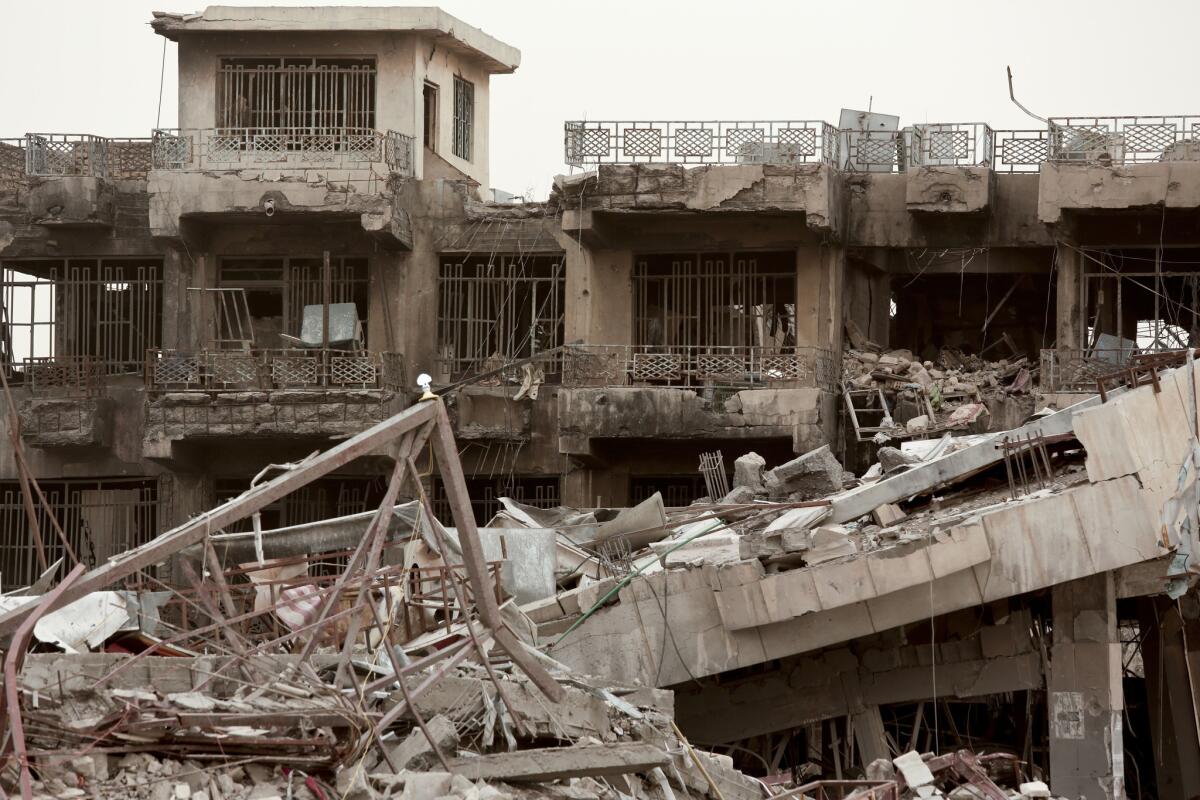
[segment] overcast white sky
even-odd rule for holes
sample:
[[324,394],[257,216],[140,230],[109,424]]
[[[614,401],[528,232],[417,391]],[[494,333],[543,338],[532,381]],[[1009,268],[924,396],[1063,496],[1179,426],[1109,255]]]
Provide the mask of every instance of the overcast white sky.
[[[902,123],[984,121],[999,129],[1035,125],[1008,101],[1004,67],[1013,66],[1019,100],[1042,115],[1200,114],[1196,59],[1200,4],[1194,0],[1077,3],[1060,0],[876,0],[767,2],[756,0],[444,0],[442,8],[523,51],[522,67],[513,75],[494,77],[491,115],[492,185],[544,199],[553,175],[562,171],[562,122],[567,119],[779,119],[824,119],[836,123],[840,107],[865,108],[873,95],[874,111],[901,115]],[[65,132],[145,137],[156,122],[163,41],[147,27],[153,5],[141,0],[68,0],[17,2],[0,3],[0,138],[31,132]],[[174,45],[168,44],[161,124],[175,125]],[[394,2],[325,0],[338,5],[398,5]],[[196,12],[198,5],[168,5],[163,10]],[[252,4],[304,5],[299,2]]]

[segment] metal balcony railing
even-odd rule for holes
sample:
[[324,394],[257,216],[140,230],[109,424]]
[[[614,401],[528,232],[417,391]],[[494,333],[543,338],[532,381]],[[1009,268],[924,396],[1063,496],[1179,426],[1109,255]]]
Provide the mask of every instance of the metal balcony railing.
[[835,127],[823,121],[806,120],[802,121],[690,121],[668,122],[644,121],[575,121],[564,123],[564,153],[567,165],[581,167],[589,165],[655,163],[684,164],[777,164],[836,163],[838,142]]
[[160,170],[191,171],[241,169],[253,166],[271,166],[277,168],[333,167],[344,169],[363,169],[385,164],[389,172],[409,176],[413,174],[413,137],[395,131],[381,132],[366,128],[245,128],[177,129],[156,129],[153,136],[153,167]]
[[693,346],[571,345],[564,348],[562,356],[562,385],[567,386],[661,386],[691,388],[749,388],[773,386],[809,386],[835,391],[839,380],[831,350],[817,347],[800,347],[787,350],[758,346]]
[[29,176],[51,177],[80,176],[120,179],[145,179],[150,167],[150,139],[102,137],[89,134],[28,133],[24,139],[25,174]]
[[1049,131],[1045,129],[1028,129],[1024,130],[994,130],[994,158],[992,166],[994,172],[1039,172],[1042,163],[1049,159]]
[[404,387],[404,364],[402,355],[397,353],[364,352],[312,349],[280,349],[274,350],[181,352],[173,350],[151,350],[147,352],[144,374],[147,390],[151,392],[199,391],[204,392],[303,389],[385,389],[396,391]]
[[909,166],[991,166],[994,161],[995,132],[985,123],[927,123],[905,129],[908,160]]
[[1096,392],[1096,379],[1128,366],[1137,350],[1126,349],[1043,349],[1040,353],[1039,388],[1044,392]]
[[1169,116],[1058,117],[1049,119],[1050,148],[1049,161],[1075,161],[1107,165],[1146,163],[1179,160],[1200,160],[1200,116]]

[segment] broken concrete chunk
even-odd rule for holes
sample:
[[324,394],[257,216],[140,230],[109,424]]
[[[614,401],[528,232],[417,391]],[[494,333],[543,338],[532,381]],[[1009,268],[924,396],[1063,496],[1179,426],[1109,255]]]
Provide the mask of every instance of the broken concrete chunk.
[[[426,769],[438,762],[436,752],[423,731],[419,728],[414,728],[404,740],[389,752],[389,761],[398,769],[410,769],[419,770]],[[443,755],[454,756],[460,739],[455,725],[444,715],[439,714],[426,721],[426,728]]]
[[721,498],[720,503],[726,505],[740,505],[750,503],[754,501],[756,494],[755,490],[746,486],[735,486],[728,494]]
[[764,474],[764,481],[767,491],[772,498],[783,498],[792,495],[798,495],[808,498],[819,498],[842,490],[844,474],[842,466],[833,455],[827,444],[774,468]]
[[735,488],[745,487],[756,493],[764,491],[763,480],[763,473],[766,463],[763,457],[754,452],[750,452],[741,456],[734,461],[734,467],[733,484]]
[[854,554],[857,550],[854,541],[850,538],[848,529],[841,525],[827,525],[818,527],[811,532],[811,537],[809,548],[804,557],[805,563],[809,565],[817,564],[838,558]]
[[894,780],[895,774],[895,769],[891,761],[886,758],[877,758],[867,765],[866,770],[866,779],[873,781],[890,781]]
[[877,459],[884,473],[888,473],[897,468],[919,463],[921,459],[914,455],[902,451],[894,447],[886,446],[879,448],[877,455]]
[[930,424],[930,418],[926,415],[921,415],[908,420],[905,426],[909,433],[923,431],[929,428]]
[[900,771],[909,787],[915,788],[932,784],[934,780],[934,776],[917,751],[910,751],[892,760],[892,762],[896,769]]
[[1031,798],[1049,798],[1051,795],[1048,785],[1042,781],[1035,781],[1037,780],[1019,784],[1019,791],[1022,797]]
[[906,515],[896,504],[884,504],[877,508],[872,513],[872,517],[876,524],[882,527],[889,527],[905,517]]

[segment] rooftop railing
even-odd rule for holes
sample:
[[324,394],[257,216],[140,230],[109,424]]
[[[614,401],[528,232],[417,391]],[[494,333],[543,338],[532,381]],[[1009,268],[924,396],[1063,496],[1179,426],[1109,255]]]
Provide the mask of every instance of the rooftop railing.
[[246,128],[176,129],[157,129],[153,136],[153,167],[159,170],[194,171],[243,169],[248,167],[368,169],[375,165],[386,165],[389,172],[411,176],[413,172],[413,137],[395,131],[381,132],[366,128]]
[[578,121],[564,123],[564,150],[567,165],[579,167],[602,164],[664,163],[683,164],[777,164],[836,163],[838,142],[835,128],[824,121],[692,121],[670,122],[640,121]]
[[1076,161],[1108,165],[1146,163],[1179,160],[1200,160],[1200,116],[1180,116],[1057,117],[1049,119],[1050,147],[1049,161]]
[[653,163],[686,165],[763,163],[776,164],[827,163],[852,171],[899,172],[925,166],[987,166],[997,172],[1037,172],[1046,161],[1109,164],[1129,164],[1200,159],[1200,116],[1131,116],[1127,117],[1053,117],[1045,129],[996,130],[984,123],[924,123],[893,131],[841,130],[823,121],[743,122],[567,121],[564,125],[564,160],[569,166],[587,168],[603,164],[625,165]]

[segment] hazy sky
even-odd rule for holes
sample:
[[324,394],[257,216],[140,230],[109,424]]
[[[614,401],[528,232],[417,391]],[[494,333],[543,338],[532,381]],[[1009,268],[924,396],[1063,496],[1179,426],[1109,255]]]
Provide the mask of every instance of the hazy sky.
[[[1041,115],[1200,114],[1196,59],[1200,4],[1194,0],[1077,3],[1060,0],[966,0],[775,2],[752,0],[444,0],[442,8],[523,51],[522,67],[513,75],[494,77],[491,114],[492,182],[495,187],[544,198],[553,175],[567,170],[562,162],[562,121],[569,119],[737,120],[836,119],[841,106],[865,109],[872,95],[875,111],[901,115],[902,123],[984,121],[999,129],[1036,126],[1008,100],[1004,67],[1012,64],[1019,100]],[[163,41],[148,28],[152,7],[143,0],[66,0],[23,2],[0,3],[0,138],[31,132],[91,133],[114,136],[147,136],[156,122]],[[161,125],[174,126],[176,119],[175,48],[168,42]],[[393,2],[326,0],[337,5],[397,5]],[[195,12],[200,7],[183,5],[163,10]]]

